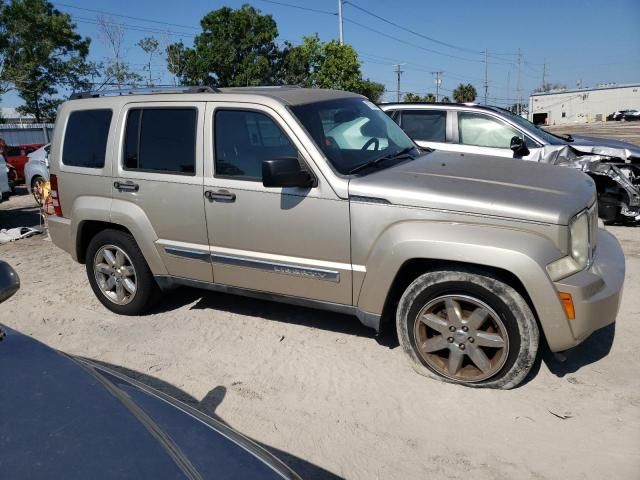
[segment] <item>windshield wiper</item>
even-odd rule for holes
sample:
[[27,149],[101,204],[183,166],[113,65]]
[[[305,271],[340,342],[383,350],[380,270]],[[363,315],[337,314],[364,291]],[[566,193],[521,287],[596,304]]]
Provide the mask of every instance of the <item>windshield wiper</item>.
[[356,166],[347,172],[349,174],[353,174],[370,167],[377,165],[382,162],[389,160],[399,159],[404,158],[409,158],[413,159],[414,157],[408,154],[417,147],[411,146],[402,149],[392,154],[388,154],[366,162]]
[[543,128],[539,127],[536,128],[538,128],[546,133],[551,135],[562,140],[570,142],[573,142],[574,140],[571,134],[559,134],[553,133]]

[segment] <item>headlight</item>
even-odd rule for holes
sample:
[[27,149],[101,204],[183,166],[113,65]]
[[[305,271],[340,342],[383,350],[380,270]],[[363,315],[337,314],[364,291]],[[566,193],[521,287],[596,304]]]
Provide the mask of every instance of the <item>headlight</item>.
[[590,224],[589,211],[585,210],[572,219],[569,226],[570,234],[570,242],[569,255],[547,265],[547,271],[552,280],[556,281],[583,270],[589,265],[591,249],[589,240],[590,234]]

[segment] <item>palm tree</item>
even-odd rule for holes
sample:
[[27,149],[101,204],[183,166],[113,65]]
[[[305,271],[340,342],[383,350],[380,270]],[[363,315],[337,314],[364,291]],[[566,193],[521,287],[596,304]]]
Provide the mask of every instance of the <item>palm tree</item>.
[[444,96],[440,101],[442,103],[451,103],[450,98],[448,96]]
[[423,101],[421,97],[412,93],[408,93],[404,95],[403,101],[406,103],[416,103],[421,102]]
[[434,94],[433,93],[429,93],[424,97],[424,101],[429,103],[433,103],[436,102],[436,98]]
[[457,103],[462,103],[473,102],[476,98],[477,92],[473,85],[469,84],[460,84],[453,92],[453,97]]

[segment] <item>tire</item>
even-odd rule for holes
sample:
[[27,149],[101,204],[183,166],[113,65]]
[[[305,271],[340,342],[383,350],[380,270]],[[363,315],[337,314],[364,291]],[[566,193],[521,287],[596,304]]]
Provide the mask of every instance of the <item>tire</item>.
[[465,269],[449,269],[429,272],[420,276],[406,289],[399,302],[396,318],[396,323],[399,341],[413,368],[422,375],[448,382],[474,387],[512,389],[523,381],[533,365],[538,352],[539,334],[536,319],[524,298],[511,287],[489,274]]
[[[138,315],[146,313],[159,298],[159,288],[133,236],[125,232],[117,230],[108,229],[100,232],[91,239],[87,248],[85,260],[88,279],[92,289],[97,297],[104,306],[115,313],[123,315]],[[131,294],[131,282],[135,288]],[[123,299],[120,298],[120,292],[124,292]],[[133,275],[129,267],[133,267]]]

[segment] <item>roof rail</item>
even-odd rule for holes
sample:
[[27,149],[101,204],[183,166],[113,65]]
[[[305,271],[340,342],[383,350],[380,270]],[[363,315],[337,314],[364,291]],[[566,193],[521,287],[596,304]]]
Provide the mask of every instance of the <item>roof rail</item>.
[[249,86],[225,87],[223,87],[224,91],[241,91],[262,90],[267,90],[290,89],[299,89],[304,88],[299,85],[293,84],[288,85],[271,85]]
[[163,93],[217,93],[221,92],[217,88],[205,86],[161,86],[157,87],[135,88],[96,91],[74,92],[70,97],[71,100],[80,99],[95,98],[111,96],[134,95],[154,94]]

